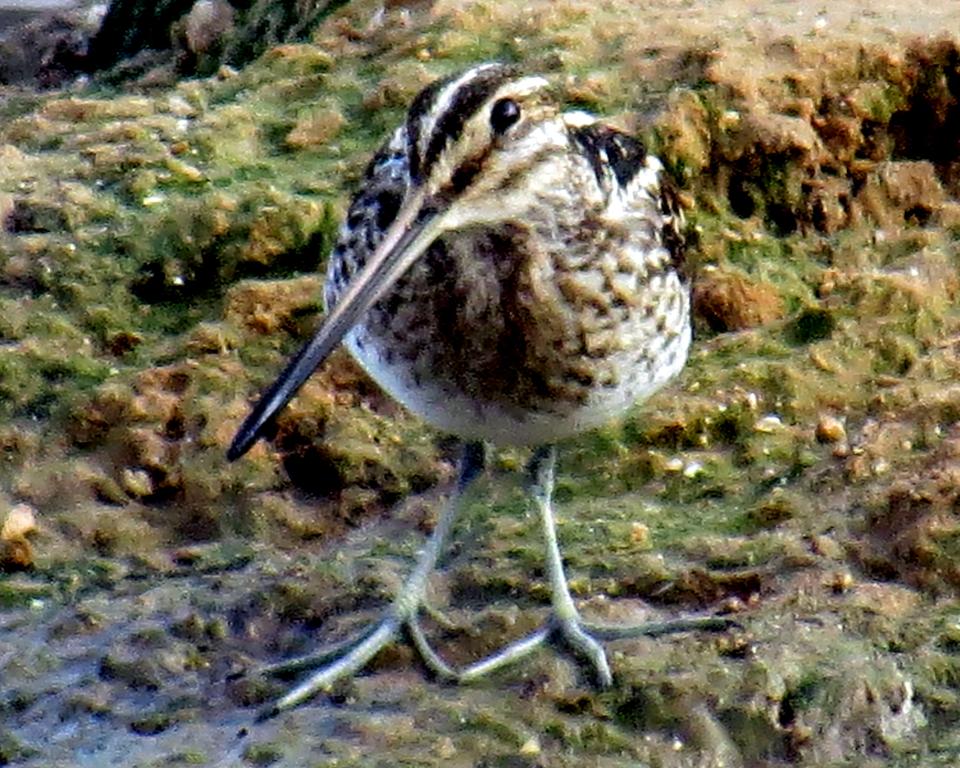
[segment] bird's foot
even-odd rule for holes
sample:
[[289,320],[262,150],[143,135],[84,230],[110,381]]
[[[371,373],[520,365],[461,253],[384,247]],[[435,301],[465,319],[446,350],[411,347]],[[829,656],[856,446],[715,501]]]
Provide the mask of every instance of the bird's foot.
[[542,627],[494,653],[460,669],[451,668],[431,649],[416,619],[408,624],[411,640],[429,668],[442,678],[460,683],[471,682],[500,668],[514,663],[527,656],[547,642],[560,643],[587,662],[592,668],[596,682],[602,689],[611,686],[613,681],[605,650],[599,641],[643,636],[656,637],[673,633],[693,631],[724,631],[739,626],[735,621],[714,617],[690,618],[623,626],[584,621],[577,615],[565,618],[553,615]]
[[[365,667],[373,657],[401,635],[405,634],[427,668],[441,679],[453,682],[464,682],[481,676],[487,672],[485,660],[461,669],[454,668],[445,661],[430,644],[420,623],[419,612],[422,606],[405,595],[395,602],[380,621],[358,636],[315,653],[267,667],[260,672],[265,675],[285,677],[314,670],[309,677],[258,713],[258,720],[267,719],[296,706],[322,692],[327,691],[339,680],[351,677]],[[528,652],[542,643],[548,633],[542,630],[514,646],[530,645]],[[504,655],[504,659],[492,665],[490,669],[498,667],[519,656],[516,648],[511,646],[490,658]]]
[[315,669],[307,679],[297,685],[276,701],[268,705],[258,713],[258,720],[268,719],[305,701],[324,691],[329,691],[335,682],[353,675],[365,666],[379,652],[395,639],[404,621],[391,610],[376,624],[359,636],[309,655],[272,665],[261,670],[262,675],[284,677]]
[[304,681],[262,711],[258,719],[266,719],[295,706],[330,688],[338,680],[352,676],[366,666],[374,656],[404,632],[428,669],[441,679],[458,683],[469,683],[527,656],[548,641],[560,642],[591,665],[598,686],[606,688],[612,685],[612,676],[604,648],[599,641],[642,636],[657,637],[666,634],[689,631],[722,631],[738,626],[734,621],[712,617],[684,619],[627,626],[610,625],[584,621],[577,616],[562,618],[554,616],[537,630],[482,659],[458,669],[448,664],[430,644],[425,635],[416,610],[398,611],[395,605],[380,621],[359,637],[312,655],[275,665],[264,670],[264,674],[285,676],[310,670],[316,670]]
[[382,619],[360,635],[311,655],[301,657],[265,668],[261,674],[273,676],[285,676],[314,670],[310,676],[260,713],[258,719],[266,719],[294,707],[320,693],[328,690],[339,680],[351,677],[362,669],[382,650],[404,632],[428,669],[442,679],[460,681],[462,673],[446,663],[428,642],[419,621],[420,605],[405,594],[388,609]]

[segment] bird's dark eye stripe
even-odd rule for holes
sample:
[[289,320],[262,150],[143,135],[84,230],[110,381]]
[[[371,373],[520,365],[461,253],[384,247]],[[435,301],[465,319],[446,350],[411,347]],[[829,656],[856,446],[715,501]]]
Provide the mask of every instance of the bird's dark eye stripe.
[[469,159],[460,166],[452,175],[450,185],[452,192],[456,195],[460,194],[467,189],[482,170],[486,161],[489,156],[489,152],[485,152],[479,156]]
[[418,164],[416,176],[412,169],[411,176],[416,179],[421,179],[429,175],[430,169],[447,145],[458,140],[462,134],[465,124],[490,98],[503,84],[516,77],[518,71],[514,67],[498,66],[479,71],[475,77],[464,83],[450,99],[443,113],[435,122],[433,130],[422,158]]

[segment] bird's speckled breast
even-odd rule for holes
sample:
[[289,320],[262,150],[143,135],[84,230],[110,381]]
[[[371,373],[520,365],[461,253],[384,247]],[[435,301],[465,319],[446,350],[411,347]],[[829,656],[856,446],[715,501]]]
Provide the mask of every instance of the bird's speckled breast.
[[555,440],[604,423],[660,387],[683,367],[690,342],[688,292],[677,273],[668,268],[669,253],[650,242],[593,248],[581,230],[548,237],[531,225],[513,224],[497,231],[465,232],[444,236],[347,337],[347,346],[355,358],[390,395],[436,427],[461,436],[515,444],[534,444]]

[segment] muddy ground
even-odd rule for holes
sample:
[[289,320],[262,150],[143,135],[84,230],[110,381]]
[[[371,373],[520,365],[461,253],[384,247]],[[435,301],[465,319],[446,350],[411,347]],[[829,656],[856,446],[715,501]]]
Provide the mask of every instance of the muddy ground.
[[[960,11],[949,4],[769,3],[761,13],[742,2],[389,3],[357,1],[330,13],[310,42],[275,46],[255,62],[188,79],[159,59],[132,76],[84,79],[50,91],[23,84],[0,89],[0,765],[583,766],[954,765],[960,758],[960,385],[960,277]],[[559,97],[640,134],[675,173],[689,207],[690,262],[695,271],[695,353],[680,380],[620,422],[562,445],[557,490],[560,534],[572,586],[585,615],[623,621],[722,614],[740,625],[728,631],[609,642],[616,686],[601,693],[566,657],[546,650],[480,684],[459,688],[430,680],[403,644],[378,656],[368,672],[294,711],[260,724],[254,714],[286,685],[257,670],[347,635],[373,620],[410,567],[453,476],[454,443],[404,413],[338,353],[278,421],[275,437],[232,466],[223,455],[252,398],[317,323],[322,263],[368,157],[419,88],[437,76],[489,58],[520,61],[554,79]],[[466,662],[537,626],[548,598],[536,521],[528,517],[517,477],[527,452],[504,448],[474,491],[430,600],[444,614],[429,629],[449,659]]]

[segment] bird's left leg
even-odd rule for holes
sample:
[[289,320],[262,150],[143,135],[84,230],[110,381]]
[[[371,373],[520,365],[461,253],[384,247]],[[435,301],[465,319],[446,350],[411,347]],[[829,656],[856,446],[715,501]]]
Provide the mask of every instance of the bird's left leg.
[[552,503],[556,457],[556,446],[548,445],[537,449],[528,466],[531,495],[539,513],[546,545],[546,567],[551,589],[551,598],[556,632],[563,641],[589,661],[594,668],[598,682],[603,688],[612,685],[612,676],[603,647],[584,628],[568,588],[557,538]]

